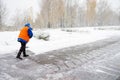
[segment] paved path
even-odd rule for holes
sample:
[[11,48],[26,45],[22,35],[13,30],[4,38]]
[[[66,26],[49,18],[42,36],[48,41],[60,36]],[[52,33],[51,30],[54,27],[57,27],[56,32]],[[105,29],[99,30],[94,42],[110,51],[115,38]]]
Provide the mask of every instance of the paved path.
[[12,53],[1,55],[0,56],[0,80],[120,80],[120,41],[120,37],[113,37],[108,39],[97,41],[92,43],[81,45],[76,46],[58,50],[51,51],[44,54],[36,55],[33,53],[29,51],[26,52],[31,55],[30,57],[26,58],[23,59],[25,60],[19,60],[15,58],[16,54],[17,53]]

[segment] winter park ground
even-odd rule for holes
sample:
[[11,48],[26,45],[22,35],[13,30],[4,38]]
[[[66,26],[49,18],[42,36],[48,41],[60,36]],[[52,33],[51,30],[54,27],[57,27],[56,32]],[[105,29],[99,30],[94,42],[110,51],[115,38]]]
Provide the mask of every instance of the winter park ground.
[[[30,57],[19,60],[15,58],[15,57],[20,46],[20,44],[15,40],[17,40],[17,36],[19,33],[18,31],[14,32],[0,32],[0,36],[2,36],[0,39],[0,80],[120,80],[120,28],[119,26],[115,27],[103,27],[101,28],[97,27],[95,28],[91,27],[83,28],[63,29],[65,30],[57,29],[46,30],[44,31],[51,35],[49,41],[45,41],[36,39],[37,38],[32,38],[28,44],[27,52],[30,56]],[[33,32],[36,34],[36,31]]]

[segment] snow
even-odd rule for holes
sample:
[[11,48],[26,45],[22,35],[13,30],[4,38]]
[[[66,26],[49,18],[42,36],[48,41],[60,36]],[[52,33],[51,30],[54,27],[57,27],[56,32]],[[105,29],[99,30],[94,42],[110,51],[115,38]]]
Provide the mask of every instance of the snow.
[[[100,27],[104,30],[100,30],[99,27],[92,27],[78,28],[74,28],[62,30],[63,29],[49,29],[43,30],[49,33],[50,37],[49,41],[40,40],[35,38],[35,37],[32,38],[27,45],[27,50],[29,50],[33,52],[37,55],[38,54],[44,54],[46,52],[50,51],[64,48],[68,47],[73,46],[84,44],[90,43],[95,41],[108,38],[114,36],[120,36],[120,31],[114,28],[117,28],[113,26],[114,27],[108,27],[110,28],[104,27]],[[18,51],[20,47],[20,43],[16,41],[18,40],[17,39],[19,32],[20,31],[9,32],[11,31],[6,31],[4,32],[0,32],[0,37],[1,35],[0,42],[0,54],[4,54],[9,53],[16,52]],[[69,30],[73,30],[73,32],[66,32],[65,30]],[[34,33],[37,31],[33,31]],[[119,27],[118,25],[117,29]]]
[[17,42],[17,36],[19,32],[15,31],[17,32],[9,32],[5,31],[7,32],[0,32],[0,37],[1,35],[0,42],[0,54],[9,53],[11,53],[17,50],[19,46],[19,44]]

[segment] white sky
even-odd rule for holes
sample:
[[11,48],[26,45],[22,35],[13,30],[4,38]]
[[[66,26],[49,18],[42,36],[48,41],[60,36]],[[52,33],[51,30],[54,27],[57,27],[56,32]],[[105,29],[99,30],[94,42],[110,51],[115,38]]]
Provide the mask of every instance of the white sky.
[[111,4],[112,8],[115,9],[119,8],[120,6],[120,0],[108,0],[109,4]]
[[39,10],[38,1],[39,0],[5,0],[3,1],[7,8],[8,12],[8,21],[7,19],[8,23],[12,23],[10,22],[10,18],[11,20],[13,16],[17,13],[23,13],[25,10],[30,8],[31,6],[33,10],[33,15],[34,17]]
[[9,11],[14,12],[18,9],[19,10],[23,10],[27,9],[31,7],[33,7],[33,11],[35,11],[35,13],[38,9],[37,10],[38,6],[38,2],[37,1],[39,0],[4,0],[4,2],[5,2],[7,7]]

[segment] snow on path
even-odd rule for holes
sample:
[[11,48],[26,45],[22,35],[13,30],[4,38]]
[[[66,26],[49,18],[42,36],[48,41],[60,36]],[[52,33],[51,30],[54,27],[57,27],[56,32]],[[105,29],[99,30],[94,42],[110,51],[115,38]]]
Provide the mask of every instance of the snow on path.
[[[120,36],[120,34],[119,30],[99,30],[92,27],[89,27],[85,28],[74,28],[72,29],[77,31],[75,32],[69,32],[63,31],[60,29],[56,29],[44,30],[50,34],[50,40],[48,41],[39,40],[35,38],[32,38],[28,44],[27,43],[28,48],[27,49],[35,53],[36,54],[44,54],[42,53],[54,50],[68,47],[72,46],[79,45],[92,42],[103,39],[108,38],[114,36]],[[0,37],[1,35],[0,42],[0,54],[2,54],[18,51],[20,46],[20,45],[17,41],[17,37],[19,33],[19,31],[13,32],[5,31],[7,32],[0,32]]]
[[20,60],[16,59],[14,53],[8,54],[4,54],[0,56],[0,80],[42,80],[115,80],[119,77],[120,69],[118,61],[120,61],[120,45],[119,47],[120,42],[120,40],[119,42],[120,37],[113,37],[111,38],[94,42],[89,44],[85,44],[73,47],[71,47],[59,50],[52,51],[45,54],[33,55],[33,53],[29,51],[27,51],[31,56],[22,60]]

